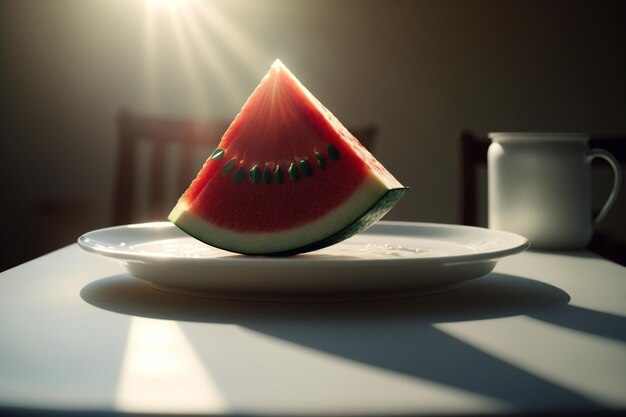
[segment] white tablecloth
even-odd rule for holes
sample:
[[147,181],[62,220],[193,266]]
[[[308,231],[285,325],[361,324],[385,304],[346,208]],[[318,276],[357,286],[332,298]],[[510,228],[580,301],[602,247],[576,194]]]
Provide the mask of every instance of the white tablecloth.
[[174,295],[155,290],[148,283],[129,276],[119,263],[82,252],[75,244],[0,274],[0,411],[105,411],[228,414],[447,414],[506,413],[624,409],[626,405],[626,269],[586,252],[552,253],[528,252],[501,260],[494,272],[449,292],[402,300],[300,304],[222,301]]

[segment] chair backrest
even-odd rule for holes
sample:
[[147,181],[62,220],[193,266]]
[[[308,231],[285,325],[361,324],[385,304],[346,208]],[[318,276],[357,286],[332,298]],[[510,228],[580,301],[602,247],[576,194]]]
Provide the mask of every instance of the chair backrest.
[[485,167],[487,163],[487,152],[490,142],[488,138],[475,136],[471,131],[462,131],[459,138],[461,162],[460,195],[461,208],[460,212],[461,216],[460,223],[466,225],[472,225],[476,226],[481,225],[479,219],[479,190],[478,171],[481,166]]
[[[114,201],[114,223],[119,224],[126,224],[136,220],[154,220],[163,219],[166,214],[167,184],[172,188],[171,178],[166,178],[168,172],[175,176],[173,187],[177,190],[186,189],[194,174],[195,161],[194,153],[203,150],[210,153],[217,145],[228,126],[227,122],[217,120],[211,121],[200,121],[148,116],[129,113],[124,111],[119,114],[117,119],[118,137],[118,164],[116,190]],[[144,189],[144,213],[138,213],[138,208],[141,204],[140,193]],[[172,155],[176,157],[174,162]],[[142,183],[141,179],[147,180]]]
[[[491,142],[487,137],[478,136],[467,130],[463,130],[459,136],[459,141],[461,161],[460,177],[460,223],[466,225],[485,226],[486,212],[486,202],[480,200],[486,198],[486,182],[485,175],[480,175],[482,170],[486,172],[487,158],[487,151]],[[626,230],[620,226],[615,227],[607,226],[595,234],[588,248],[593,251],[622,264],[626,263]],[[597,135],[590,135],[589,148],[602,148],[612,153],[623,166],[626,162],[626,136],[614,135],[609,136]],[[618,212],[626,199],[625,192],[623,189],[611,212]]]
[[[139,221],[163,220],[178,198],[189,185],[206,159],[218,144],[231,121],[217,120],[189,120],[141,115],[123,111],[117,116],[118,140],[118,164],[113,212],[113,220],[115,224],[127,224]],[[378,130],[374,124],[348,129],[368,150],[373,151]]]

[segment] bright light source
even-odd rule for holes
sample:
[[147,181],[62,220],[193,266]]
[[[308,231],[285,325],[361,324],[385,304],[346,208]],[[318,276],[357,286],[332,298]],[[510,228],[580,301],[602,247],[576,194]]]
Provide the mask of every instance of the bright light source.
[[241,88],[239,68],[248,69],[253,80],[266,66],[269,58],[257,42],[246,34],[237,23],[237,12],[249,12],[249,3],[245,1],[246,9],[237,10],[237,5],[243,6],[242,1],[224,0],[140,0],[145,8],[142,84],[145,105],[155,112],[171,110],[164,95],[171,83],[164,82],[165,77],[176,74],[177,94],[185,95],[190,107],[186,111],[192,117],[204,117],[208,114],[221,114],[226,107],[236,111],[247,96],[247,91]]
[[186,0],[148,0],[150,5],[155,8],[163,9],[173,11],[181,7],[185,4]]

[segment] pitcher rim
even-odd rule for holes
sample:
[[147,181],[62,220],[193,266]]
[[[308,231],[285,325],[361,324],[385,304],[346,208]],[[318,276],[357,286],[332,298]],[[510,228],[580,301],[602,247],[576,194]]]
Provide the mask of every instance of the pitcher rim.
[[536,142],[555,141],[566,141],[587,142],[589,139],[589,134],[581,132],[492,132],[487,135],[493,142],[511,142],[532,141]]

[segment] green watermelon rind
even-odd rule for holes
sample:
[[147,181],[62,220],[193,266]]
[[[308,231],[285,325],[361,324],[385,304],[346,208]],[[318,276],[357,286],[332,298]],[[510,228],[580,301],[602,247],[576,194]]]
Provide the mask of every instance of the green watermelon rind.
[[214,247],[225,250],[252,256],[290,256],[302,253],[309,252],[333,245],[364,231],[370,227],[383,217],[399,200],[409,188],[403,187],[389,190],[363,214],[357,217],[355,221],[336,232],[326,237],[310,243],[297,247],[282,251],[269,252],[265,253],[249,253],[239,248],[222,246],[214,242],[208,243],[192,228],[180,224],[180,222],[173,222],[177,227],[189,235]]
[[291,250],[281,252],[266,254],[269,256],[289,256],[321,249],[338,243],[366,230],[373,225],[385,215],[395,205],[408,189],[408,188],[391,189],[364,214],[351,224],[330,236],[313,243]]

